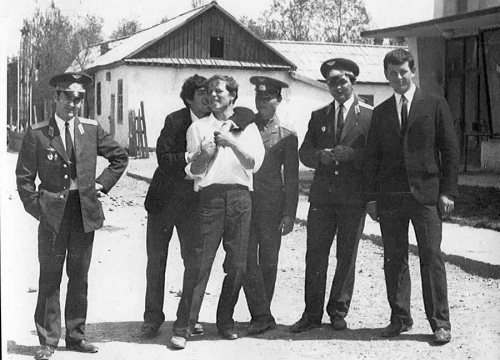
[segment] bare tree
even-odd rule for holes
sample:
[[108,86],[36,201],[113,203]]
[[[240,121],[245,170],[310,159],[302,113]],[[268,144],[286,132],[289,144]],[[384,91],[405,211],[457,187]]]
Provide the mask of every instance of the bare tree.
[[315,38],[313,30],[315,21],[315,16],[316,0],[274,0],[268,10],[264,12],[263,19],[265,22],[265,29],[272,34],[277,33],[277,38],[285,40],[302,41],[309,41]]
[[89,14],[83,19],[83,23],[78,25],[74,31],[73,42],[74,54],[76,54],[74,61],[76,61],[81,69],[85,69],[90,60],[91,50],[91,46],[103,42],[103,34],[102,29],[104,21],[103,18],[97,15]]

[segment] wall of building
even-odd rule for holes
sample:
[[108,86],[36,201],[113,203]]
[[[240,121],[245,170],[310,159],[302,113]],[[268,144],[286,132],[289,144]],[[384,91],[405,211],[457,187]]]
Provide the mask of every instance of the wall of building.
[[[117,85],[118,79],[123,79],[123,87],[124,119],[123,124],[119,124],[115,121],[115,139],[128,148],[128,110],[133,109],[137,112],[140,107],[140,101],[144,102],[148,142],[149,147],[156,147],[156,141],[164,124],[165,116],[185,106],[179,96],[182,85],[186,79],[196,73],[207,78],[217,73],[234,77],[240,85],[239,94],[236,106],[244,106],[256,111],[254,101],[255,88],[249,81],[250,76],[261,75],[273,77],[288,83],[291,87],[282,91],[283,100],[278,109],[278,115],[284,125],[296,131],[301,142],[306,132],[311,112],[328,104],[332,99],[329,91],[306,83],[291,77],[287,72],[279,71],[263,71],[232,69],[223,69],[219,70],[208,68],[198,69],[144,66],[128,66],[124,65],[113,69],[96,72],[96,83],[101,81],[101,91],[102,113],[96,117],[106,131],[110,131],[109,117],[111,112],[111,105],[110,100],[111,94],[117,94]],[[393,94],[389,85],[356,84],[356,93],[366,95],[374,95],[375,106]],[[108,70],[111,74],[111,81],[106,81],[105,74]],[[115,103],[115,118],[117,114]]]
[[[498,0],[435,0],[434,7],[434,18],[439,18],[443,17],[456,15],[460,13],[461,7],[465,8],[465,12],[469,12],[495,7],[500,5]],[[459,2],[462,3],[464,4],[459,4]]]
[[418,54],[416,63],[417,71],[418,83],[421,88],[433,93],[444,96],[445,66],[445,42],[444,38],[418,38],[416,45],[417,51],[412,54]]

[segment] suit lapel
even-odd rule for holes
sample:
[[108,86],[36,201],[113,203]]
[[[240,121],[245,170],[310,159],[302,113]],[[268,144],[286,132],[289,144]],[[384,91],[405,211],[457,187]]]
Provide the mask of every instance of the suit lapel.
[[417,88],[414,95],[413,100],[410,107],[408,118],[407,129],[406,131],[408,132],[408,130],[413,124],[416,120],[418,116],[421,112],[421,108],[423,101],[423,97],[421,92],[419,88]]
[[56,150],[63,159],[68,162],[69,160],[63,144],[62,141],[59,129],[55,120],[55,118],[51,118],[49,122],[49,128],[48,128],[50,140],[50,144],[52,148]]
[[397,109],[396,100],[395,96],[394,94],[388,103],[388,107],[387,118],[389,121],[389,127],[397,129],[397,133],[401,133],[401,126]]

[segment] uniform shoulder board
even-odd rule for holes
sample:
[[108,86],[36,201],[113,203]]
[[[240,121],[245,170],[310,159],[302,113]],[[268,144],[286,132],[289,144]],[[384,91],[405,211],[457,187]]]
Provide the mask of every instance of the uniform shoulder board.
[[358,103],[360,106],[370,110],[373,110],[374,108],[374,107],[361,101],[358,102]]
[[279,124],[281,125],[278,125],[282,128],[285,135],[292,135],[290,134],[296,135],[296,132],[288,125]]
[[45,127],[49,125],[49,120],[44,120],[46,121],[39,122],[35,124],[34,124],[31,126],[33,130],[39,129]]
[[97,126],[98,124],[98,122],[96,120],[84,118],[77,118],[79,119],[81,123]]

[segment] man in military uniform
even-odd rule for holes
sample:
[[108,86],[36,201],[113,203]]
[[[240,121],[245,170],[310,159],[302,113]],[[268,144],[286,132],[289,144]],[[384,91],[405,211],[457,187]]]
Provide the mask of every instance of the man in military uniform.
[[251,323],[247,330],[249,334],[259,333],[275,328],[275,320],[270,311],[270,306],[274,293],[281,240],[281,236],[290,233],[293,228],[298,201],[298,140],[296,134],[281,125],[276,113],[277,108],[282,100],[281,92],[282,88],[288,88],[288,84],[275,79],[263,76],[255,76],[250,78],[251,83],[256,86],[255,101],[257,112],[255,122],[260,132],[265,149],[265,156],[262,166],[254,176],[254,190],[252,194],[252,216],[248,252],[247,272],[243,286],[251,316]]
[[321,326],[325,296],[327,272],[330,249],[335,235],[337,239],[336,257],[337,264],[327,309],[333,329],[340,331],[348,327],[344,319],[348,312],[353,292],[355,275],[355,264],[360,236],[364,227],[365,211],[362,163],[364,155],[364,149],[371,121],[372,108],[361,101],[354,93],[354,88],[359,69],[356,63],[347,59],[338,58],[329,60],[323,63],[320,70],[326,80],[334,100],[331,104],[312,113],[307,132],[299,152],[300,159],[304,165],[316,169],[310,192],[310,208],[308,213],[305,294],[305,310],[300,320],[291,326],[291,331],[300,332]]
[[[60,285],[65,259],[68,284],[65,310],[66,350],[90,353],[98,352],[98,348],[85,340],[85,327],[87,308],[88,273],[91,259],[94,231],[102,227],[104,218],[102,207],[98,197],[102,193],[106,193],[115,185],[129,163],[126,151],[103,130],[97,121],[78,117],[78,113],[85,94],[85,87],[93,82],[89,76],[79,73],[64,73],[53,77],[49,83],[56,88],[54,95],[56,110],[54,117],[28,128],[19,154],[16,170],[18,192],[27,212],[39,220],[38,247],[40,270],[38,299],[35,314],[35,323],[41,347],[36,351],[35,359],[49,359],[57,347],[61,334]],[[97,154],[108,159],[109,164],[96,179],[96,168]],[[40,183],[37,190],[35,183],[37,175]]]

